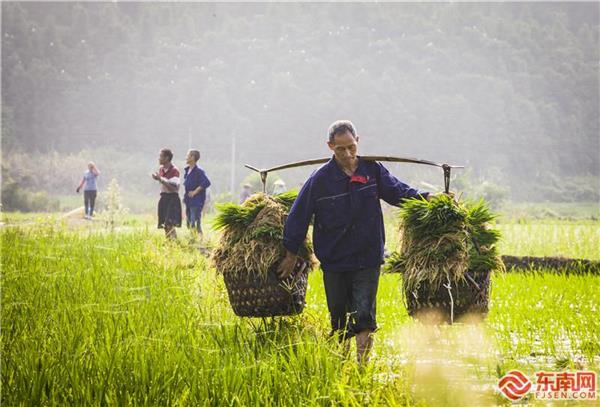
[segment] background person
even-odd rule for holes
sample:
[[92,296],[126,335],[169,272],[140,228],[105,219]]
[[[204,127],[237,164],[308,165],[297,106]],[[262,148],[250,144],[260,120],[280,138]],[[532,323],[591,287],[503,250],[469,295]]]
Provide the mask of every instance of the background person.
[[91,220],[93,215],[97,193],[97,177],[101,174],[94,162],[88,162],[88,168],[84,174],[79,186],[75,189],[78,194],[83,186],[84,196],[85,219]]
[[171,149],[163,148],[159,154],[159,161],[160,167],[158,171],[152,174],[153,179],[157,180],[160,184],[160,198],[158,204],[158,228],[164,228],[166,238],[173,240],[177,238],[175,227],[181,227],[182,213],[181,202],[178,194],[180,183],[180,173],[176,166],[172,163],[173,155]]
[[278,179],[274,182],[273,187],[273,195],[277,195],[286,192],[287,188],[285,183],[282,179]]
[[184,170],[184,188],[185,186],[184,202],[186,206],[186,219],[188,228],[195,230],[200,235],[202,235],[201,222],[201,216],[206,200],[206,195],[207,189],[211,184],[204,170],[197,164],[200,158],[200,152],[197,150],[189,150],[186,156],[186,161],[187,165]]
[[239,203],[242,204],[252,195],[251,188],[252,187],[251,184],[247,183],[245,184],[244,184],[241,192],[239,198]]

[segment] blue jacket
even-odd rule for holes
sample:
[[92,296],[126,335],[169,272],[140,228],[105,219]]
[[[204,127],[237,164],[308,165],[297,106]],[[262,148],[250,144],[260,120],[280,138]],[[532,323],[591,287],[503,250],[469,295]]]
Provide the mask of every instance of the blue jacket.
[[380,198],[392,205],[398,205],[406,198],[421,197],[426,198],[428,194],[412,188],[398,180],[381,163],[363,160],[359,157],[358,168],[352,177],[345,174],[337,164],[334,158],[313,173],[303,186],[291,209],[284,228],[284,247],[295,254],[305,239],[309,225],[314,215],[313,236],[313,243],[316,256],[324,272],[340,272],[378,267],[382,264],[385,239],[383,217],[380,202]]
[[[207,177],[205,171],[198,166],[194,166],[190,171],[190,167],[185,167],[184,180],[185,193],[184,196],[184,203],[189,207],[203,207],[206,199],[206,189],[211,185],[210,181]],[[202,191],[192,198],[188,197],[188,192],[194,190],[199,186],[203,187]]]

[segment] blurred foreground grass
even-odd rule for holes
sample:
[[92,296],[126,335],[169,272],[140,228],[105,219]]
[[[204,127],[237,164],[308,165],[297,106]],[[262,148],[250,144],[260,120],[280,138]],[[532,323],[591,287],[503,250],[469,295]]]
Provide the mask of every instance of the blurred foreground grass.
[[[128,233],[107,233],[98,225],[70,228],[50,222],[28,227],[2,228],[2,308],[1,312],[2,398],[3,405],[83,404],[214,405],[492,405],[505,402],[493,391],[499,376],[516,367],[531,375],[537,370],[589,368],[597,370],[600,362],[600,323],[597,317],[600,277],[545,274],[512,274],[494,277],[488,320],[481,324],[426,327],[409,319],[404,306],[399,275],[382,275],[378,299],[378,330],[373,361],[365,370],[358,368],[352,358],[345,359],[338,345],[328,339],[328,321],[321,271],[310,275],[306,312],[297,317],[262,320],[240,319],[230,309],[223,281],[193,244],[189,246],[185,232],[179,243],[167,244],[153,226],[132,228]],[[582,253],[589,256],[593,249],[586,245]]]

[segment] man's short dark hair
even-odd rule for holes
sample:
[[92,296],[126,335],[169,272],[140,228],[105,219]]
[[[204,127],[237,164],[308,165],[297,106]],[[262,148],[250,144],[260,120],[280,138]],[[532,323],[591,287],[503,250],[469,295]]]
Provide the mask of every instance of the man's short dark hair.
[[199,161],[200,157],[200,153],[199,150],[191,149],[188,152],[188,154],[192,155],[194,157],[195,161]]
[[331,124],[328,130],[328,138],[329,142],[333,142],[335,136],[344,134],[349,131],[355,139],[357,136],[356,128],[352,122],[348,120],[338,120]]
[[171,150],[167,148],[164,148],[160,150],[160,154],[164,155],[170,161],[172,161],[173,155],[172,151]]

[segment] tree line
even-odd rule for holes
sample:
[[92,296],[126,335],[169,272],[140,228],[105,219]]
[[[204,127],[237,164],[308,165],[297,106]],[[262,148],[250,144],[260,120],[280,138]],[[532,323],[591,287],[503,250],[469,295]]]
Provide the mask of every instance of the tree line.
[[[338,118],[352,118],[363,137],[361,144],[365,153],[406,155],[468,165],[475,179],[495,177],[495,181],[508,189],[514,200],[598,200],[600,168],[598,114],[598,3],[412,4],[274,4],[24,3],[2,3],[2,153],[79,154],[82,150],[142,153],[149,157],[145,167],[153,166],[155,152],[166,144],[179,151],[198,146],[224,191],[229,189],[231,145],[236,140],[235,164],[251,162],[261,166],[326,155],[324,143],[327,124]],[[246,175],[238,169],[236,184]]]

